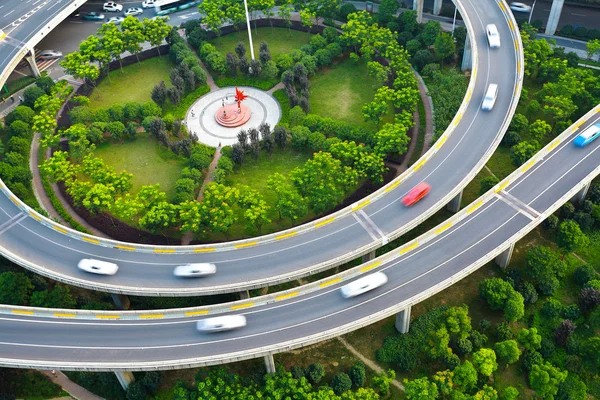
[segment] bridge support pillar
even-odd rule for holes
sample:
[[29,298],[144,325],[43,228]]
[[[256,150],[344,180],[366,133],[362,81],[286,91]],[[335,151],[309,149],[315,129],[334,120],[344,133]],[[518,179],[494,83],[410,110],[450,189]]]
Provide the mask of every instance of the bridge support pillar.
[[111,296],[116,307],[121,310],[128,310],[130,307],[130,300],[128,296],[123,294],[120,294],[112,293]]
[[424,0],[413,0],[413,10],[417,11],[417,22],[422,24],[423,20],[423,16]]
[[554,35],[558,27],[558,25],[562,11],[563,6],[564,4],[564,0],[553,0],[551,9],[550,13],[546,27],[545,32],[546,35]]
[[374,249],[373,251],[372,251],[368,253],[363,255],[362,258],[362,262],[365,263],[366,263],[372,260],[376,257],[376,253]]
[[41,76],[41,74],[37,66],[35,59],[35,54],[33,50],[29,50],[29,51],[25,57],[26,61],[27,61],[34,76],[35,77],[37,78]]
[[464,48],[463,58],[461,68],[462,71],[469,70],[472,68],[472,52],[470,40],[469,36],[467,35]]
[[587,193],[591,185],[591,182],[588,182],[571,200],[573,203],[578,204],[582,204],[585,199],[587,195]]
[[129,371],[115,371],[115,374],[124,391],[126,391],[129,385],[130,384],[134,382],[135,380],[133,373]]
[[495,258],[495,261],[497,265],[504,269],[507,268],[510,262],[514,248],[515,244],[513,243],[504,251]]
[[265,365],[267,373],[275,373],[276,371],[275,363],[274,361],[273,354],[270,353],[264,357],[265,363]]
[[463,192],[462,189],[447,205],[447,209],[450,211],[455,213],[459,211],[460,209]]
[[433,10],[433,14],[435,15],[439,15],[441,11],[443,0],[434,0]]
[[410,324],[411,308],[411,306],[407,307],[407,308],[396,314],[395,329],[400,333],[408,333]]
[[243,291],[239,292],[239,296],[241,300],[245,300],[250,298],[249,290],[245,290],[247,291]]

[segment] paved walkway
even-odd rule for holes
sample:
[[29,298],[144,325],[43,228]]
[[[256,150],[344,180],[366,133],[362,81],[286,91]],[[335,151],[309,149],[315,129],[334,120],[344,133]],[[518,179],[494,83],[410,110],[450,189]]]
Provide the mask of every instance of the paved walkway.
[[74,398],[78,400],[104,400],[103,398],[96,395],[90,392],[86,389],[78,385],[69,379],[66,375],[59,371],[55,371],[55,374],[48,370],[40,370],[40,372],[46,376],[54,383],[62,387],[62,389],[68,393]]
[[423,148],[421,152],[421,155],[425,154],[431,146],[435,129],[434,112],[432,99],[429,94],[428,89],[425,83],[422,78],[419,74],[415,72],[415,75],[417,78],[420,95],[421,100],[424,106],[425,114],[426,127],[425,128],[425,136]]
[[28,87],[32,85],[30,85],[16,92],[11,96],[14,98],[14,102],[12,102],[10,97],[9,97],[0,103],[0,118],[4,118],[7,114],[14,110],[20,103],[19,100],[19,96],[23,97],[24,90]]
[[413,113],[413,117],[414,125],[409,130],[410,138],[409,146],[407,151],[404,156],[402,163],[398,166],[397,171],[395,176],[398,176],[407,169],[411,160],[413,154],[416,148],[417,143],[419,134],[420,122],[419,114],[418,110]]

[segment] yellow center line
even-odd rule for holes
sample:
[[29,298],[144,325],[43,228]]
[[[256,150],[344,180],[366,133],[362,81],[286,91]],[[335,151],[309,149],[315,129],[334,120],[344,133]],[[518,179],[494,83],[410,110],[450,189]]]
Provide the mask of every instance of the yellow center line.
[[254,305],[253,301],[252,303],[246,303],[238,305],[232,306],[230,307],[232,311],[233,310],[241,309],[250,307]]
[[480,201],[475,204],[467,209],[467,213],[469,214],[471,213],[480,207],[483,203],[483,201]]
[[[520,71],[520,62],[518,59],[517,64],[517,71]],[[517,87],[518,89],[518,86]]]
[[330,223],[334,221],[335,219],[335,217],[333,217],[331,218],[326,220],[315,224],[315,227],[320,227]]
[[118,319],[121,317],[117,315],[96,315],[96,318],[101,319]]
[[438,141],[436,144],[436,148],[438,148],[438,149],[444,144],[447,139],[447,136],[442,136]]
[[514,42],[516,51],[518,52],[519,48],[519,45],[517,40],[515,38]]
[[576,130],[577,129],[585,123],[586,122],[585,120],[580,122],[576,125],[575,126]]
[[140,318],[143,319],[159,319],[164,318],[164,314],[146,314],[144,315],[140,315]]
[[555,142],[551,144],[548,148],[548,151],[550,151],[556,147],[560,142],[560,140],[556,140]]
[[128,251],[136,251],[136,248],[134,247],[118,245],[116,245],[115,248]]
[[453,124],[455,126],[457,126],[460,121],[462,117],[462,112],[459,112],[456,117]]
[[387,188],[386,188],[385,192],[388,192],[392,190],[400,184],[402,182],[399,180],[395,182]]
[[17,310],[12,310],[12,313],[16,314],[27,315],[34,315],[34,313],[33,311]]
[[100,240],[99,242],[98,240],[85,237],[82,237],[82,240],[90,243],[97,244],[99,245],[100,244]]
[[294,292],[287,294],[278,296],[276,297],[276,301],[284,300],[289,298],[297,296],[300,293],[298,292]]
[[514,26],[511,20],[508,20],[510,29],[513,31],[514,31]]
[[499,2],[499,5],[503,12],[506,12],[506,10],[502,2]]
[[57,226],[53,226],[54,229],[64,234],[67,234],[68,232],[68,231],[62,228]]
[[41,218],[32,212],[28,213],[30,214],[30,216],[39,221],[41,221]]
[[448,229],[448,228],[452,226],[452,222],[448,222],[448,223],[437,229],[435,232],[436,235],[441,233]]
[[341,281],[341,278],[336,278],[324,283],[320,284],[321,289],[322,288],[332,285]]
[[505,187],[509,185],[509,181],[505,182],[496,189],[495,192],[498,193],[504,189]]
[[198,311],[193,311],[185,312],[185,316],[190,316],[205,315],[209,313],[209,311],[207,310],[200,310]]
[[15,197],[11,196],[10,195],[10,199],[17,205],[19,205],[19,203],[17,199]]
[[196,253],[211,252],[215,251],[215,248],[202,248],[200,249],[194,249],[195,254]]
[[379,261],[380,262],[376,262],[370,265],[366,266],[361,269],[361,272],[366,272],[377,267],[383,263]]
[[60,313],[54,313],[55,318],[56,317],[67,318],[75,318],[76,316],[76,314]]
[[421,161],[413,167],[413,170],[416,171],[420,169],[427,161],[427,159],[424,159]]
[[276,240],[279,240],[291,237],[296,235],[298,233],[296,232],[295,231],[290,233],[282,235],[276,237]]
[[352,208],[352,211],[355,211],[361,208],[362,208],[370,203],[370,200],[368,199],[363,202]]
[[416,242],[411,245],[400,250],[399,253],[401,255],[406,253],[410,251],[411,250],[415,249],[419,244],[420,243]]
[[258,242],[256,241],[252,242],[246,243],[235,245],[234,248],[237,249],[248,247],[254,246],[258,244]]
[[531,161],[527,164],[521,168],[522,173],[523,172],[525,172],[529,169],[534,165],[536,161],[534,160]]
[[175,250],[173,249],[154,249],[154,252],[157,253],[175,253]]

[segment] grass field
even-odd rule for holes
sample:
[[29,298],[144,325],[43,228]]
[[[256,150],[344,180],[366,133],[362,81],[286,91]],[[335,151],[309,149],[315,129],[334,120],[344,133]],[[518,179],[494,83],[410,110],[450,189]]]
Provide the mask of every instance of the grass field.
[[[375,80],[367,75],[367,68],[365,63],[356,63],[347,58],[329,67],[320,69],[310,80],[310,96],[311,112],[324,117],[329,117],[349,123],[362,126],[372,130],[376,130],[376,125],[372,122],[365,122],[362,115],[362,107],[373,100]],[[380,125],[386,122],[393,122],[393,113],[389,112]]]
[[123,70],[117,69],[111,72],[110,80],[106,77],[90,95],[90,108],[94,109],[107,108],[115,104],[121,104],[132,101],[143,103],[151,100],[151,89],[163,79],[167,86],[171,86],[169,77],[170,71],[175,65],[167,55],[160,57],[155,57],[124,67]]
[[167,193],[168,198],[173,198],[175,182],[179,177],[180,172],[188,163],[187,159],[177,156],[161,145],[154,139],[150,137],[146,133],[142,133],[134,140],[121,143],[105,143],[98,145],[94,153],[107,164],[115,168],[117,172],[124,170],[134,175],[132,180],[133,186],[131,192],[136,193],[144,185],[160,184],[161,190]]
[[[303,45],[308,43],[309,39],[306,32],[303,32],[281,28],[260,27],[256,30],[252,29],[252,36],[254,47],[255,56],[258,58],[260,43],[264,40],[268,44],[273,60],[279,55],[286,53]],[[235,46],[241,41],[246,46],[248,59],[250,59],[250,51],[247,30],[243,29],[238,32],[222,36],[210,41],[224,56],[228,52],[234,53]]]

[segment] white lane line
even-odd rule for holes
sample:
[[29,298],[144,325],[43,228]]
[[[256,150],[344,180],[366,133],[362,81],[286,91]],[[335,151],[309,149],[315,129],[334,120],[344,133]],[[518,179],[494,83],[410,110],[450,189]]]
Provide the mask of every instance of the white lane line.
[[28,216],[24,212],[20,212],[20,213],[16,215],[7,221],[0,225],[0,235],[11,228],[12,227],[17,224],[23,219],[27,217]]
[[374,241],[378,241],[379,239],[376,234],[376,233],[372,231],[373,230],[369,228],[366,222],[363,221],[357,214],[358,213],[352,213],[353,216],[365,230]]
[[7,17],[15,11],[14,9],[12,10],[3,16],[6,17]]
[[589,16],[585,14],[571,13],[571,15],[576,16],[583,17],[587,17]]
[[387,244],[388,242],[387,236],[383,233],[383,232],[366,213],[363,209],[359,209],[358,212],[373,231],[377,233],[383,240],[383,244]]
[[511,199],[501,196],[498,194],[493,195],[517,211],[533,221],[537,218],[528,212],[525,208],[520,206],[518,203],[511,201]]

